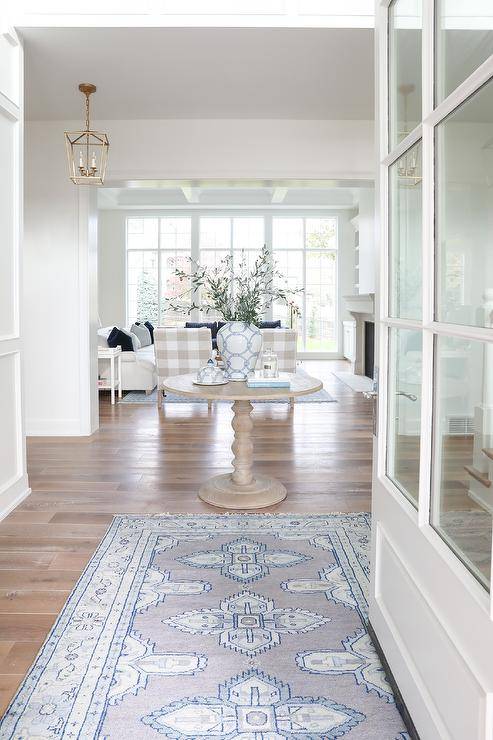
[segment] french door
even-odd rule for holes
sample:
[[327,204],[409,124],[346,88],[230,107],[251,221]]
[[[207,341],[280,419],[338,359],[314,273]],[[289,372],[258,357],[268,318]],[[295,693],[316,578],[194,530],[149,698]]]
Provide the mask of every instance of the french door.
[[493,9],[490,0],[377,0],[376,28],[379,153],[377,195],[380,244],[378,327],[379,361],[378,434],[374,448],[373,505],[373,568],[370,619],[421,739],[482,740],[493,738],[493,619],[491,577],[493,488]]
[[25,462],[25,440],[22,405],[20,291],[22,213],[23,85],[22,48],[15,31],[5,28],[0,12],[0,156],[2,176],[0,182],[0,385],[2,397],[0,403],[0,519],[13,509],[28,492]]

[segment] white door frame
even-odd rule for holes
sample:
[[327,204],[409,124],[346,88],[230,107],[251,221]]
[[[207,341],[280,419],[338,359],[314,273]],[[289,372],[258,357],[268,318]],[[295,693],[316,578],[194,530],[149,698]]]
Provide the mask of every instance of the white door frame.
[[[374,446],[372,574],[370,601],[370,620],[413,720],[422,740],[490,740],[493,736],[493,636],[491,597],[466,568],[430,524],[433,391],[433,345],[435,336],[446,335],[492,342],[491,329],[444,324],[434,321],[434,127],[493,75],[493,56],[485,62],[449,96],[434,108],[433,94],[434,56],[434,0],[423,0],[423,78],[423,121],[397,146],[388,154],[388,90],[387,17],[391,0],[376,0],[377,125],[378,176],[376,185],[378,214],[377,229],[380,251],[378,316],[380,387],[378,402],[378,437]],[[407,149],[422,138],[423,144],[423,267],[422,322],[390,318],[388,312],[388,169]],[[419,506],[415,508],[385,474],[387,439],[387,411],[388,335],[390,327],[422,330],[423,345]]]
[[11,298],[10,306],[4,307],[5,313],[1,318],[2,324],[0,331],[0,376],[2,380],[2,394],[7,401],[0,412],[0,446],[5,457],[0,468],[0,520],[20,503],[30,492],[26,470],[25,435],[23,392],[21,295],[21,278],[22,268],[21,249],[23,214],[23,51],[19,37],[12,28],[2,28],[0,19],[0,65],[3,71],[0,87],[0,119],[2,123],[2,151],[5,158],[4,164],[10,161],[11,171],[4,169],[0,192],[2,198],[0,222],[2,233],[0,248],[3,252],[3,268],[0,272],[0,291]]

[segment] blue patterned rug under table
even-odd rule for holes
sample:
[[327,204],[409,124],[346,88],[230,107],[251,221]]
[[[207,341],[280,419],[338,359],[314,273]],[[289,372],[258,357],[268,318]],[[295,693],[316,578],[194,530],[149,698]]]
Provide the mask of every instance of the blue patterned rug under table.
[[[155,389],[148,395],[143,391],[130,391],[117,403],[124,404],[157,404],[157,390]],[[296,404],[302,403],[317,403],[338,402],[328,392],[323,389],[315,393],[304,396],[296,397]],[[207,403],[207,399],[201,398],[193,398],[167,393],[163,403],[172,403]],[[252,403],[257,404],[257,403],[266,404],[266,403],[285,404],[289,403],[289,399],[279,399],[275,400],[253,400]],[[231,404],[231,401],[224,400],[214,401],[214,403],[227,403]]]
[[117,516],[86,568],[0,725],[1,740],[58,739],[151,740],[160,736],[177,740],[215,738],[225,740],[330,740],[347,736],[352,740],[403,740],[409,738],[366,628],[370,523],[369,514],[297,515],[210,515]]

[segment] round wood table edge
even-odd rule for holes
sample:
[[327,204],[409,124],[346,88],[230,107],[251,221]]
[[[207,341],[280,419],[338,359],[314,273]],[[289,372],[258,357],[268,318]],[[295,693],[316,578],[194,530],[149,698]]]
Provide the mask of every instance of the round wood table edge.
[[[315,393],[323,389],[323,382],[311,376],[303,376],[307,381],[312,380],[314,384],[304,389],[284,388],[247,388],[245,381],[231,381],[227,384],[223,384],[216,386],[195,386],[189,389],[178,388],[171,382],[178,378],[190,378],[191,385],[196,376],[194,372],[173,376],[167,376],[161,383],[161,389],[167,392],[192,398],[203,398],[213,400],[237,401],[260,400],[276,400],[284,398],[295,398],[299,396]],[[234,386],[240,387],[247,392],[239,393],[234,393]],[[295,377],[295,373],[285,373],[291,377]],[[220,388],[223,391],[217,392]]]

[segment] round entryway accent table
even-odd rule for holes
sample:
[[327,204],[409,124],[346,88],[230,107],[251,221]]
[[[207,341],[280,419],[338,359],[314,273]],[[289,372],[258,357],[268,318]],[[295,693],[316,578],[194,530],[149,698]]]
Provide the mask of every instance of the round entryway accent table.
[[251,418],[252,401],[288,399],[317,392],[323,388],[322,382],[309,376],[282,373],[290,379],[290,388],[249,388],[245,382],[231,382],[225,385],[211,386],[194,386],[195,374],[179,375],[165,378],[162,384],[164,391],[178,395],[202,398],[213,401],[233,401],[233,414],[232,425],[234,432],[234,441],[231,448],[234,456],[232,464],[234,469],[233,473],[216,476],[208,480],[200,487],[198,495],[200,499],[217,507],[228,509],[259,509],[278,503],[286,497],[287,492],[283,484],[277,479],[253,472],[253,447],[252,436],[253,422]]

